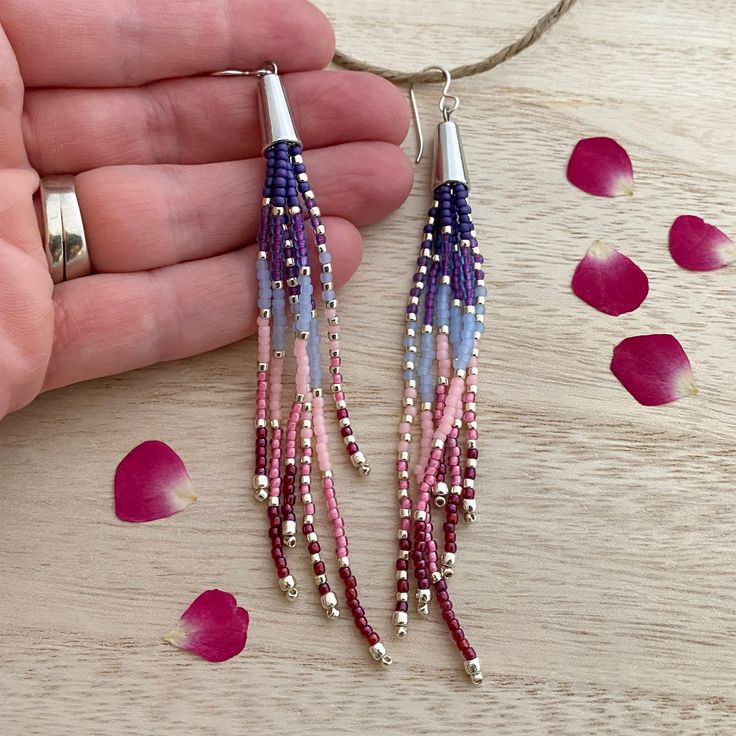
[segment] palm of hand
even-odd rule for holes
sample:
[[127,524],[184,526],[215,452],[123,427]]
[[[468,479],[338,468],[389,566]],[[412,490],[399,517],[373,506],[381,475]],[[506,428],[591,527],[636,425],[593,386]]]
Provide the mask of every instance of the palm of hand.
[[[367,75],[318,71],[332,56],[334,40],[326,19],[305,0],[222,0],[182,4],[180,0],[131,0],[129,8],[116,0],[78,0],[62,15],[50,0],[6,0],[0,10],[0,369],[0,416],[27,404],[42,390],[213,349],[251,334],[255,323],[254,242],[263,174],[254,82],[248,79],[220,79],[198,76],[221,67],[257,68],[267,59],[278,59],[308,154],[306,158],[335,253],[336,282],[345,282],[360,261],[361,239],[356,227],[379,220],[400,205],[411,187],[411,168],[398,147],[408,127],[407,107],[394,87]],[[53,286],[48,271],[33,197],[41,174],[74,173],[95,275]],[[68,38],[80,39],[74,54],[69,54]]]

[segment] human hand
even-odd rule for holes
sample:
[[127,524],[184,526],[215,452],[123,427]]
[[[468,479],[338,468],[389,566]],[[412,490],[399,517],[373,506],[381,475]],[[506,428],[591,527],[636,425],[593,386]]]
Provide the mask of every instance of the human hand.
[[[408,128],[408,113],[399,91],[379,78],[355,73],[318,71],[331,60],[335,40],[326,18],[306,0],[72,0],[4,0],[0,11],[0,417],[29,403],[41,391],[214,349],[253,333],[256,313],[255,240],[263,176],[255,80],[196,76],[223,68],[259,68],[267,59],[278,62],[305,147],[310,178],[318,195],[335,257],[335,281],[344,284],[361,260],[362,240],[356,227],[377,221],[398,207],[410,192],[412,167],[398,147]],[[74,173],[94,274],[52,287],[33,199],[41,175]]]

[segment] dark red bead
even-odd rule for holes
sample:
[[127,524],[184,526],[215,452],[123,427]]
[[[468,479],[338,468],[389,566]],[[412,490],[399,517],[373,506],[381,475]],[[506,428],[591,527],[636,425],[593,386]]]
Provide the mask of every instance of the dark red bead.
[[341,567],[339,571],[340,577],[344,578],[345,579],[351,576],[351,572],[350,567]]
[[475,659],[477,655],[474,649],[469,647],[463,652],[463,655],[466,660],[470,660]]
[[371,634],[373,634],[373,630],[371,626],[367,624],[366,623],[361,630],[361,634],[366,638],[370,637]]
[[448,599],[449,600],[440,601],[440,607],[442,611],[452,610],[452,602]]
[[326,568],[325,563],[321,561],[313,564],[313,571],[315,575],[324,575]]
[[396,608],[397,611],[406,612],[408,612],[408,602],[406,601],[401,601],[397,603]]
[[464,632],[462,628],[458,628],[458,629],[452,632],[453,639],[454,639],[456,643],[460,641],[465,638],[464,636]]
[[406,552],[410,551],[411,547],[411,543],[409,539],[403,539],[399,541],[399,549],[404,552]]
[[469,448],[467,451],[467,457],[471,459],[477,459],[478,457],[478,450],[475,448]]
[[325,583],[323,583],[318,586],[318,590],[320,594],[321,595],[325,595],[330,592],[330,588],[329,584]]
[[439,592],[448,590],[447,589],[447,584],[446,580],[442,579],[435,584],[435,589]]
[[449,628],[451,632],[457,631],[460,627],[460,623],[458,619],[453,618],[453,619],[448,622],[448,628]]
[[454,612],[451,608],[447,610],[443,610],[442,613],[442,619],[449,623],[451,621],[456,619]]
[[475,468],[466,467],[465,472],[465,478],[468,479],[475,479],[476,475],[476,471]]
[[345,591],[346,599],[349,601],[357,598],[358,594],[356,589],[349,589]]
[[309,543],[307,548],[310,555],[311,554],[318,554],[321,550],[320,546],[318,542],[312,542],[310,543]]
[[365,613],[364,609],[360,606],[359,606],[353,609],[353,615],[356,617],[364,617]]
[[355,577],[351,575],[351,576],[345,579],[345,583],[346,587],[351,588],[357,588],[357,582]]
[[357,444],[353,442],[352,442],[347,445],[347,451],[349,455],[353,455],[359,451],[359,448]]
[[343,419],[348,418],[348,411],[345,409],[340,409],[336,412],[338,420],[339,419]]
[[407,593],[409,589],[409,585],[408,580],[401,580],[397,581],[397,592],[403,593]]
[[457,646],[459,650],[463,652],[469,647],[469,643],[467,639],[464,638],[457,642]]
[[453,542],[445,544],[445,551],[453,554],[457,553],[457,545]]
[[398,559],[396,563],[396,569],[400,571],[407,571],[408,569],[408,565],[407,561],[402,559]]
[[357,629],[359,630],[363,630],[362,629],[366,624],[367,626],[367,619],[364,617],[360,617],[355,619],[355,624]]
[[358,598],[356,597],[357,598],[349,599],[348,602],[348,607],[353,611],[360,607],[360,602]]
[[368,638],[368,644],[372,646],[376,644],[380,641],[380,638],[378,634],[374,632]]
[[314,528],[312,524],[304,524],[302,528],[303,532],[305,535],[313,532]]
[[437,599],[442,602],[450,600],[449,599],[449,593],[446,591],[438,591],[437,594]]
[[348,425],[349,426],[342,427],[340,431],[340,433],[342,437],[346,437],[352,434],[352,430],[350,426]]

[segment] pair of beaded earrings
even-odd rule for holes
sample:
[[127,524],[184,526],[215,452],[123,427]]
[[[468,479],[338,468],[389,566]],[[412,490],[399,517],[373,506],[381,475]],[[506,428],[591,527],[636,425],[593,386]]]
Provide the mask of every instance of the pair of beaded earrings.
[[[339,617],[338,599],[330,585],[314,521],[316,509],[312,494],[314,456],[335,539],[337,561],[348,608],[374,659],[387,665],[392,662],[359,601],[356,578],[351,570],[344,522],[339,508],[329,452],[325,416],[325,393],[331,393],[342,439],[353,466],[366,476],[370,470],[355,438],[342,382],[338,308],[326,231],[305,167],[301,145],[275,63],[255,72],[225,71],[217,75],[255,75],[258,82],[266,173],[258,238],[258,337],[254,492],[257,500],[267,502],[268,534],[279,586],[289,599],[298,595],[286,558],[286,549],[297,546],[297,491],[303,510],[302,528],[322,606],[330,619]],[[476,404],[478,340],[483,329],[484,289],[482,265],[468,203],[468,182],[458,128],[449,118],[460,102],[449,94],[450,73],[440,69],[447,79],[439,107],[443,115],[435,143],[435,188],[406,311],[404,371],[405,391],[397,461],[399,508],[399,554],[396,565],[397,601],[393,618],[398,638],[407,635],[410,566],[417,581],[416,597],[419,614],[427,615],[432,589],[473,682],[482,682],[479,662],[454,613],[445,582],[452,574],[457,546],[455,530],[461,507],[468,522],[474,518],[474,483],[477,454]],[[329,353],[329,390],[322,385],[320,322],[309,259],[309,229],[316,247]],[[296,392],[287,414],[282,409],[284,364],[289,332],[293,334]],[[421,426],[421,451],[413,469],[419,494],[413,503],[410,490],[412,428],[418,415]],[[441,559],[434,533],[430,499],[444,516]]]

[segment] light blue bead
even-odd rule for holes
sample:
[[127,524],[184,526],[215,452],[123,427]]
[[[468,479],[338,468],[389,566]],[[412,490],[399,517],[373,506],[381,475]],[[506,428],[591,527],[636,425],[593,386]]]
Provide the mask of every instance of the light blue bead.
[[322,293],[323,300],[327,302],[336,299],[336,294],[334,290],[330,290]]
[[321,264],[327,264],[332,262],[332,258],[331,253],[327,252],[324,252],[319,254],[319,260]]

